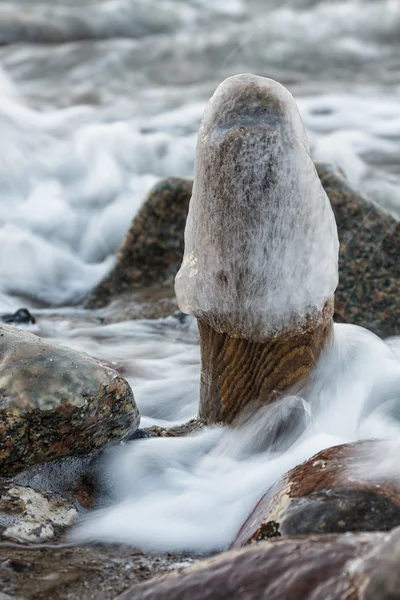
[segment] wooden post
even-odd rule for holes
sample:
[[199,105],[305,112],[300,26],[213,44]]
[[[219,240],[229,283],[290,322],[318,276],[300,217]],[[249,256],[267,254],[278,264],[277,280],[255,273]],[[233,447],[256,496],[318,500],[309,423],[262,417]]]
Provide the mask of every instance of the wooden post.
[[185,255],[174,285],[180,309],[197,317],[199,326],[202,362],[200,416],[206,423],[233,423],[241,415],[284,394],[297,392],[306,380],[332,336],[333,298],[338,276],[338,242],[336,225],[330,204],[310,158],[306,134],[293,98],[283,86],[271,80],[247,74],[228,78],[217,89],[206,108],[198,137],[194,186],[185,231]]

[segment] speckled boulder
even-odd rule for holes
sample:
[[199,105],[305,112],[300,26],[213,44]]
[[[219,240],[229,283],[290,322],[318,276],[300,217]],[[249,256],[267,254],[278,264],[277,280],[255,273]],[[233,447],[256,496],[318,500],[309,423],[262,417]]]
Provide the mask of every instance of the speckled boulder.
[[65,456],[80,455],[97,450],[106,444],[120,439],[136,430],[139,423],[139,416],[130,385],[114,371],[102,365],[96,360],[85,354],[43,340],[32,334],[21,331],[11,326],[2,325],[0,332],[0,475],[9,475],[31,465]]
[[337,169],[331,165],[318,164],[317,170],[323,185],[330,199],[337,223],[340,243],[339,262],[339,284],[335,296],[335,321],[356,324],[369,329],[381,337],[400,335],[400,303],[399,299],[400,279],[400,223],[376,208],[352,188]]
[[238,548],[247,544],[266,539],[313,533],[339,533],[351,531],[366,531],[389,530],[400,525],[400,481],[383,478],[372,481],[366,477],[371,471],[367,468],[360,472],[364,475],[357,475],[357,471],[365,462],[365,457],[385,455],[386,441],[367,441],[341,445],[326,449],[284,475],[261,499],[239,532],[231,547]]
[[137,288],[161,284],[172,289],[175,275],[179,268],[183,256],[184,240],[184,230],[192,187],[192,181],[178,178],[168,178],[161,181],[154,186],[143,203],[122,243],[114,268],[98,285],[91,293],[86,300],[84,306],[91,309],[104,307],[114,298],[126,292]]

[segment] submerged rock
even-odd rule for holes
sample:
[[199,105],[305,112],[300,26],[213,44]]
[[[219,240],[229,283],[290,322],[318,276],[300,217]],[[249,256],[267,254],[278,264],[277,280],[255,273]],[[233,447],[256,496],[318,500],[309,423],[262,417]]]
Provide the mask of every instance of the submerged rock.
[[88,355],[54,344],[8,325],[2,325],[0,331],[0,475],[9,475],[31,465],[66,456],[81,455],[98,450],[105,445],[135,431],[139,423],[139,415],[130,385],[114,371],[102,365]]
[[400,278],[400,222],[379,210],[353,189],[338,170],[331,165],[317,164],[317,170],[323,185],[330,199],[337,223],[340,243],[339,264],[339,284],[335,294],[335,320],[339,322],[351,323],[367,328],[381,337],[400,335],[400,304],[399,300]]
[[0,320],[4,323],[10,324],[14,323],[19,324],[35,324],[35,318],[31,314],[26,308],[22,308],[11,314],[4,314],[0,316]]
[[72,502],[53,492],[44,492],[27,487],[11,484],[6,486],[0,486],[0,532],[3,538],[7,538],[19,542],[42,542],[54,538],[55,535],[74,523],[79,513]]
[[167,178],[156,184],[149,193],[142,206],[133,221],[131,226],[122,243],[115,265],[112,270],[98,285],[87,298],[84,306],[91,309],[104,307],[113,299],[127,291],[158,284],[173,290],[173,280],[182,260],[184,244],[184,229],[192,187],[192,181],[176,178]]
[[[291,470],[264,495],[242,527],[231,547],[235,548],[264,539],[314,533],[336,533],[352,531],[366,531],[389,530],[400,525],[400,481],[383,477],[372,480],[368,478],[369,472],[367,467],[362,471],[363,460],[366,455],[380,455],[385,452],[385,442],[365,441],[328,448]],[[356,467],[362,467],[357,476]]]
[[198,419],[192,419],[181,425],[177,425],[172,427],[166,428],[158,426],[152,426],[142,431],[146,434],[146,437],[183,437],[197,433],[205,427],[205,423]]
[[138,585],[118,596],[116,600],[220,600],[232,599],[239,600],[344,600],[393,600],[399,598],[399,578],[398,562],[400,555],[400,529],[389,534],[375,533],[314,536],[293,538],[271,542],[264,542],[245,549],[225,553],[185,569],[182,573],[175,573]]

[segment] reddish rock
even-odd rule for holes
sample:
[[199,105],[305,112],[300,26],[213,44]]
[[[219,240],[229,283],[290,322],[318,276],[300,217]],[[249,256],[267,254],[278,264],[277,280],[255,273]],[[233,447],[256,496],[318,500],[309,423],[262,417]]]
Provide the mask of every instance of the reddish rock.
[[138,585],[119,596],[116,600],[325,600],[392,600],[400,598],[400,579],[398,565],[400,554],[400,530],[396,530],[390,534],[376,533],[352,534],[336,534],[294,538],[257,544],[249,548],[228,552],[188,568],[183,571]]
[[362,464],[364,457],[384,452],[386,442],[366,441],[332,447],[319,453],[304,463],[289,471],[264,495],[240,530],[231,547],[236,548],[264,539],[290,536],[309,533],[338,533],[352,531],[385,531],[400,525],[400,481],[380,480],[369,481],[366,476],[369,470],[365,469],[365,477],[356,475],[356,466]]

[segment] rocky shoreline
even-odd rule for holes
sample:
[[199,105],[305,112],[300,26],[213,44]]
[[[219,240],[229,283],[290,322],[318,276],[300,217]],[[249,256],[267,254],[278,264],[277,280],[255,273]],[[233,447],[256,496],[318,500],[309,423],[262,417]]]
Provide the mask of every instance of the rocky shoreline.
[[[191,553],[144,553],[141,549],[115,544],[80,545],[69,542],[70,528],[91,509],[106,506],[109,499],[97,466],[110,447],[145,438],[183,437],[204,429],[204,421],[197,418],[178,426],[139,428],[140,418],[132,389],[124,377],[124,367],[59,345],[17,328],[23,318],[40,326],[40,315],[19,313],[3,316],[0,337],[0,598],[82,600],[198,598],[288,599],[316,598],[380,600],[399,598],[398,561],[400,557],[400,484],[396,478],[374,479],[356,473],[359,466],[368,471],[368,457],[394,450],[387,441],[365,441],[330,447],[286,473],[262,497],[237,534],[230,550],[213,557]],[[134,319],[186,318],[177,308],[173,285],[184,251],[184,230],[192,188],[190,180],[171,178],[159,182],[147,197],[124,240],[114,268],[69,319],[75,328],[89,321],[102,325]],[[330,201],[337,224],[339,241],[339,285],[335,297],[335,320],[360,325],[383,337],[400,335],[399,273],[400,224],[368,203],[348,185],[340,172],[330,165],[317,165],[317,172]],[[323,344],[331,342],[333,296],[320,310],[324,326]],[[302,377],[318,366],[319,352],[312,346],[312,358],[299,365]],[[262,341],[271,355],[266,339],[254,339],[244,346],[249,356]],[[309,167],[329,213],[333,213],[311,163]],[[207,423],[231,423],[234,417],[223,419],[207,414]],[[227,356],[235,363],[230,345],[222,341]],[[313,328],[315,313],[305,321],[308,328]],[[297,350],[304,357],[304,348],[289,348],[291,357]],[[222,273],[218,282],[223,287],[229,279]],[[64,319],[62,312],[54,312],[53,321]],[[286,372],[280,392],[288,389]],[[207,313],[199,310],[195,315],[200,321]],[[230,336],[241,343],[239,330]],[[202,384],[212,378],[203,372]],[[203,367],[207,346],[202,344]],[[280,113],[274,104],[274,118]],[[209,370],[215,371],[215,360]]]
[[[53,598],[56,589],[58,598],[89,600],[114,598],[132,585],[143,584],[120,598],[148,598],[187,597],[186,581],[191,581],[191,573],[164,583],[141,583],[172,571],[186,573],[186,566],[206,558],[192,553],[148,555],[134,549],[118,545],[69,545],[65,536],[72,523],[93,504],[94,491],[86,477],[90,461],[83,458],[80,468],[80,485],[58,495],[50,491],[32,490],[29,504],[38,506],[43,510],[27,511],[23,492],[32,488],[17,485],[3,470],[0,511],[1,540],[0,544],[1,588],[4,598]],[[286,483],[276,483],[277,492],[270,491],[266,497],[275,499],[258,511],[257,522],[262,522],[257,531],[253,516],[249,518],[252,533],[247,533],[245,523],[232,548],[239,547],[250,538],[256,540],[269,540],[265,553],[277,542],[285,556],[293,544],[300,548],[302,544],[315,544],[327,561],[326,566],[336,564],[328,548],[336,555],[340,546],[341,564],[345,561],[340,534],[332,532],[389,530],[400,524],[400,495],[397,483],[376,482],[376,486],[352,483],[348,492],[344,493],[348,481],[336,483],[330,465],[338,465],[338,474],[343,475],[345,446],[323,452],[309,461],[312,471],[307,471],[307,463],[296,468],[303,486],[307,487],[304,477],[305,472],[311,484],[301,500],[288,501],[293,494],[293,485],[288,474]],[[319,165],[318,169],[334,206],[340,206],[344,210],[340,202],[352,192],[350,206],[363,203],[362,199],[349,189],[337,171]],[[393,335],[398,334],[398,304],[395,297],[389,293],[377,299],[378,304],[388,307],[384,310],[373,309],[375,330]],[[351,548],[351,556],[361,558],[364,546],[372,547],[386,539],[382,533],[354,534],[352,538],[346,537],[345,546]],[[168,429],[153,427],[142,432],[145,437],[185,435],[197,430],[202,425],[195,422],[187,426]],[[9,356],[17,340],[29,340],[33,337],[9,326],[3,326],[3,355]],[[367,264],[369,248],[359,234],[350,239],[354,254]],[[205,563],[198,573],[209,573],[214,587],[206,597],[219,598],[221,581],[217,576],[213,577],[213,563]],[[347,265],[344,252],[341,259],[341,283],[344,295],[354,276],[351,264]],[[370,324],[370,313],[366,313],[355,297],[349,314],[361,324]],[[390,265],[385,274],[388,291],[394,289],[399,280],[397,268]],[[59,360],[68,360],[68,350],[62,355],[58,349],[53,350],[49,344],[38,341],[46,350],[46,360],[50,361],[53,354]],[[76,381],[67,382],[67,393],[77,393],[76,385],[84,364],[93,359],[82,357],[77,363],[79,374]],[[45,377],[45,369],[40,376],[40,358],[30,358],[31,364],[37,371],[36,377]],[[390,218],[374,210],[372,221],[386,223]],[[348,234],[349,222],[347,217],[345,229],[341,230],[342,220],[338,219],[339,233],[344,240]],[[98,372],[110,373],[110,369],[93,360],[93,365]],[[97,438],[98,447],[111,440],[106,430],[103,438]],[[30,453],[28,461],[19,463],[19,469],[35,462],[34,456]],[[394,221],[393,234],[399,244],[399,227]],[[321,570],[321,562],[316,559],[315,565],[310,558],[312,569]],[[291,598],[278,586],[280,598]],[[23,371],[17,393],[23,392]],[[49,516],[53,504],[60,511]],[[375,598],[393,598],[383,592]],[[332,535],[315,538],[315,532]],[[157,315],[157,301],[150,303]],[[21,399],[13,405],[21,411]],[[43,382],[39,378],[38,389],[44,390]],[[355,451],[367,443],[354,444]],[[43,509],[43,496],[47,501],[47,511]],[[329,597],[341,598],[342,591]],[[382,278],[380,270],[376,275],[376,282]],[[15,386],[17,371],[13,370],[13,380]],[[2,460],[8,464],[3,447]],[[23,343],[24,351],[28,352],[29,344]],[[197,581],[197,571],[193,571],[193,581]],[[13,406],[9,399],[7,413]],[[287,542],[280,541],[284,532]],[[371,237],[374,232],[373,226],[368,232]],[[339,287],[339,319],[341,309]],[[23,361],[25,356],[18,356],[18,361]],[[290,538],[301,533],[301,538]],[[73,454],[72,445],[67,452]],[[49,458],[55,459],[53,450]],[[172,274],[168,282],[172,286]],[[11,517],[14,523],[8,527]],[[64,452],[60,446],[59,456]],[[113,299],[120,294],[111,294]],[[132,423],[138,423],[135,416]],[[337,570],[335,580],[340,576]]]

